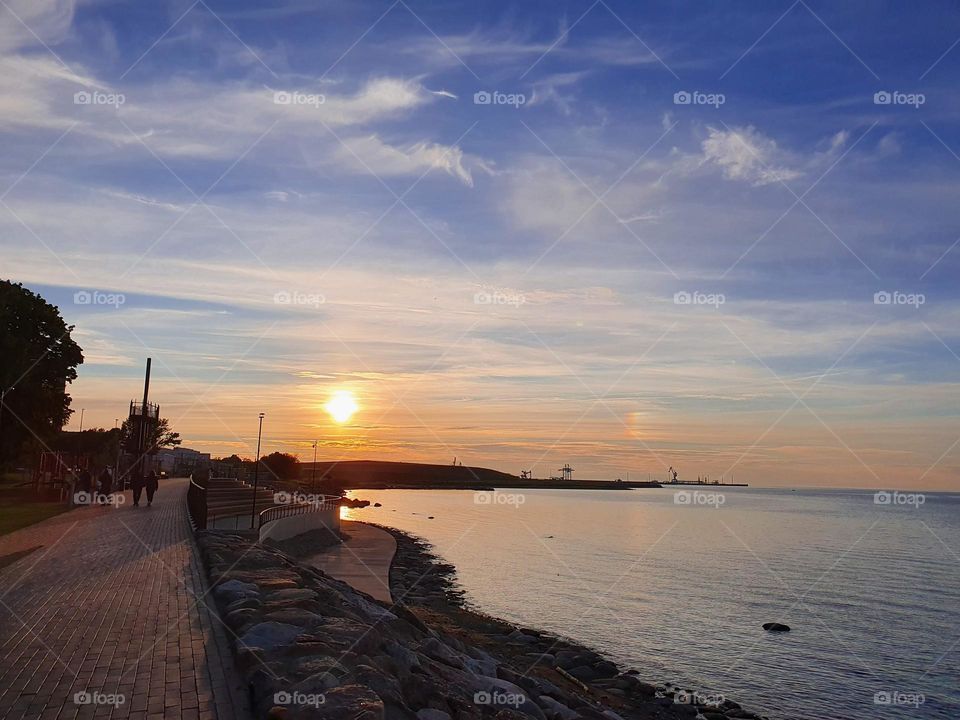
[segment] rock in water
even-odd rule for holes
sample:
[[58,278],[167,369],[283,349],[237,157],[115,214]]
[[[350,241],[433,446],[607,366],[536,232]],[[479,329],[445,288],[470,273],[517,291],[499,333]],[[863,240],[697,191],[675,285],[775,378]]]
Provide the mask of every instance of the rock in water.
[[787,625],[775,622],[768,623],[763,623],[763,629],[769,632],[789,632],[791,628]]

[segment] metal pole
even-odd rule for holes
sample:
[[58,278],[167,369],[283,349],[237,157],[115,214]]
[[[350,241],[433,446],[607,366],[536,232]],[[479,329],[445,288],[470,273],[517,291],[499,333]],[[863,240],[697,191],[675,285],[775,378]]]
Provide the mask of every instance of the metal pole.
[[316,466],[317,450],[318,442],[316,439],[313,444],[314,454],[312,470],[311,481],[311,488],[316,491],[315,475],[316,471]]
[[79,425],[79,432],[82,433],[85,408],[81,408],[81,413]]
[[138,434],[136,467],[134,471],[138,476],[140,481],[140,485],[142,485],[146,467],[145,454],[148,437],[146,436],[147,424],[147,410],[150,379],[152,359],[148,357],[146,362],[145,381],[141,412],[141,416],[138,425]]
[[254,529],[254,524],[256,512],[256,507],[258,483],[258,475],[260,460],[260,451],[262,431],[262,425],[264,417],[264,412],[259,413],[259,423],[257,449],[255,460],[255,465],[254,482],[253,495],[251,513],[251,530]]

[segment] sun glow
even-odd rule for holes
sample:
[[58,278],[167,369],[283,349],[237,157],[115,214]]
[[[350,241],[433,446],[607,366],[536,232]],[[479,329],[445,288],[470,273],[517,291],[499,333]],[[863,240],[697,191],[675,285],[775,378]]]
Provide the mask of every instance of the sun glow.
[[324,408],[337,424],[341,424],[347,422],[357,410],[358,406],[353,395],[348,391],[337,391],[327,403]]

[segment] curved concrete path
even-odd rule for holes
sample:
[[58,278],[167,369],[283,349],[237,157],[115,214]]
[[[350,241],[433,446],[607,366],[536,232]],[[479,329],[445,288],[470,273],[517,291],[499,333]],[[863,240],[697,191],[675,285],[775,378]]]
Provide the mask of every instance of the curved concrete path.
[[379,600],[392,604],[389,583],[389,571],[397,548],[395,539],[391,534],[379,528],[358,521],[341,521],[341,531],[344,541],[322,552],[304,558],[303,563],[319,568],[326,573]]
[[132,508],[129,491],[120,507],[82,507],[0,537],[0,566],[4,557],[13,562],[0,570],[0,718],[182,718],[186,720],[242,720],[251,716],[225,635],[207,586],[186,514],[186,479],[163,480],[152,507]]

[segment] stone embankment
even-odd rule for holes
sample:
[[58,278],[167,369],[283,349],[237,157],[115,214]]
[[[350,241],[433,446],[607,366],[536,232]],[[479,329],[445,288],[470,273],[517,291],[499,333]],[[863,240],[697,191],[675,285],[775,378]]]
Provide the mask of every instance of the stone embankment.
[[437,563],[424,546],[396,531],[399,549],[391,573],[391,588],[397,601],[390,605],[375,600],[276,549],[256,546],[237,536],[219,532],[202,532],[197,535],[220,613],[233,635],[238,664],[249,686],[252,707],[257,718],[381,720],[433,720],[495,718],[499,720],[648,719],[702,718],[708,720],[759,717],[727,699],[644,682],[634,671],[620,672],[616,665],[588,649],[531,629],[518,628],[463,608],[451,580],[453,568]]

